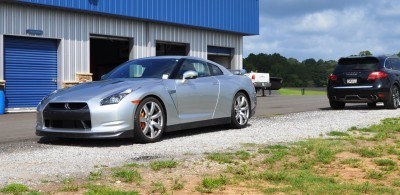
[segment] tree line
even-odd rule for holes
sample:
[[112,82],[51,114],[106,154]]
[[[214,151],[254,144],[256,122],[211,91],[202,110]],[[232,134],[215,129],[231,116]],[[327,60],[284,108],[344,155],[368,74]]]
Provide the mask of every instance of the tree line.
[[[323,87],[327,85],[327,77],[332,73],[334,69],[337,64],[337,60],[331,60],[325,61],[321,59],[316,61],[314,58],[307,59],[301,62],[296,59],[292,58],[287,58],[277,53],[271,54],[259,53],[261,54],[255,54],[251,53],[248,57],[244,59],[243,66],[247,71],[271,73],[270,74],[271,77],[279,77],[283,78],[283,87]],[[370,51],[367,50],[359,52],[358,56],[368,56],[373,54]],[[400,51],[397,55],[400,57]]]
[[332,72],[338,62],[334,60],[325,61],[321,59],[317,61],[313,58],[307,59],[301,62],[296,59],[292,58],[287,58],[277,53],[272,54],[268,54],[262,53],[256,55],[252,53],[248,57],[244,59],[244,67],[247,71],[271,73],[270,74],[271,77],[279,77],[283,78],[283,87],[321,87],[326,86],[327,82],[327,78]]

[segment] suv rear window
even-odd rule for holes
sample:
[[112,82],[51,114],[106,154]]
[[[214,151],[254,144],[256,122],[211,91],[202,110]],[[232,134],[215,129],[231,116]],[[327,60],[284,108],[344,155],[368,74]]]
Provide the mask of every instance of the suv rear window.
[[378,67],[379,60],[376,58],[372,57],[368,57],[366,58],[341,58],[338,63],[338,66],[336,67],[336,71],[345,71],[364,70],[376,70]]

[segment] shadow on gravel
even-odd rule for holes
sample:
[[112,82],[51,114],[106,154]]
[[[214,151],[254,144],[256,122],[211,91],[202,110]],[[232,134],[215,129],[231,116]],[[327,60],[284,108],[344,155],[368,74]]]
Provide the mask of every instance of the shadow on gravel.
[[[41,137],[37,143],[47,145],[59,145],[66,146],[89,147],[118,147],[136,144],[142,144],[137,142],[132,139],[75,139],[59,138]],[[215,126],[207,127],[192,129],[187,129],[179,131],[164,133],[162,140],[166,140],[178,138],[183,137],[187,137],[216,132],[220,131],[233,130],[225,125],[221,126]],[[244,129],[236,129],[240,131]],[[247,126],[249,127],[252,125],[250,124]]]
[[[363,104],[364,105],[346,105],[344,109],[342,110],[385,110],[386,108],[384,106],[380,105],[371,108]],[[318,110],[333,110],[329,107],[324,107],[326,108],[321,108]]]
[[52,145],[72,146],[85,147],[118,147],[128,145],[132,145],[134,142],[132,140],[126,139],[80,139],[64,138],[60,138],[42,137],[38,142],[39,144]]

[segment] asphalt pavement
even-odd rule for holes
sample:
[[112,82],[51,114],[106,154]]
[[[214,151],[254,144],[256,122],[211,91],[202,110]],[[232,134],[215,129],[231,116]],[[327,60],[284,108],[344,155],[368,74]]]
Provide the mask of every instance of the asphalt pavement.
[[[264,97],[258,97],[258,103],[256,113],[256,117],[268,117],[285,114],[292,113],[320,110],[324,110],[329,109],[329,104],[327,99],[325,95],[309,96],[290,96],[271,95]],[[35,113],[17,113],[11,114],[0,115],[0,144],[5,143],[25,141],[37,141],[40,139],[35,134],[35,124],[36,118]]]

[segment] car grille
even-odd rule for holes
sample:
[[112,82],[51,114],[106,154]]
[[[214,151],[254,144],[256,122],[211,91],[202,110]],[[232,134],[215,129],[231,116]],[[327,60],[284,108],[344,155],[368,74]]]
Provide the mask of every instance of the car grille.
[[85,103],[51,103],[46,106],[43,112],[44,125],[48,128],[62,129],[85,130],[91,129],[92,125],[91,124],[90,111],[88,105]]
[[56,128],[75,129],[90,129],[91,127],[91,121],[89,120],[52,120],[48,119],[47,121],[45,118],[45,126],[49,128]]
[[88,106],[87,105],[86,103],[50,103],[48,106],[49,109],[66,110],[76,110],[83,109]]

